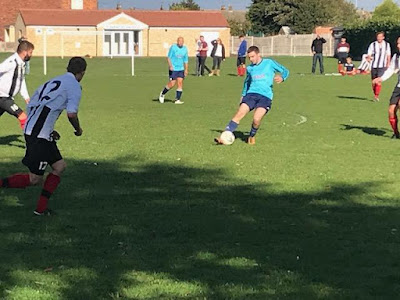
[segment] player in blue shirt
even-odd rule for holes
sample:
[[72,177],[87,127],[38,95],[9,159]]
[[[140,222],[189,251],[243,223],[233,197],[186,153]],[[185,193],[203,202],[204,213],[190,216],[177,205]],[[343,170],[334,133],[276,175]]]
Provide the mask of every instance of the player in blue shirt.
[[164,98],[166,93],[177,84],[176,95],[174,104],[183,104],[184,102],[180,100],[182,95],[183,89],[183,81],[185,77],[188,73],[188,51],[186,46],[184,46],[184,41],[183,37],[178,37],[177,44],[172,45],[169,50],[167,58],[168,63],[169,67],[169,81],[159,96],[159,102],[164,104]]
[[[248,144],[255,144],[255,136],[260,126],[262,120],[266,113],[270,110],[273,97],[273,89],[272,91],[273,81],[280,83],[287,79],[289,75],[289,71],[284,67],[272,59],[263,59],[259,52],[259,48],[255,46],[251,46],[247,51],[248,56],[252,64],[247,67],[247,75],[244,84],[240,106],[238,110],[224,130],[233,132],[237,127],[241,119],[247,115],[250,111],[255,110],[254,112],[253,121],[248,140]],[[215,138],[215,142],[222,144],[221,138]]]

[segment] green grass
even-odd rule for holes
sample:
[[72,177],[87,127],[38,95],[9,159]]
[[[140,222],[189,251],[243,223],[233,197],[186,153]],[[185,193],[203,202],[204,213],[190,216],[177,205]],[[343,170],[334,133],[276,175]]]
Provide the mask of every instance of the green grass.
[[[399,254],[400,207],[397,162],[399,142],[390,139],[391,133],[387,118],[387,103],[396,79],[384,83],[381,102],[373,103],[369,76],[343,77],[310,75],[311,58],[280,57],[279,61],[291,70],[289,81],[276,86],[273,106],[257,135],[257,145],[249,146],[242,140],[250,128],[251,116],[246,117],[239,126],[233,146],[214,146],[212,140],[225,126],[237,108],[243,79],[235,77],[235,59],[229,59],[223,65],[222,76],[213,78],[188,76],[185,83],[182,106],[156,101],[160,90],[167,80],[165,59],[140,58],[136,62],[137,77],[129,77],[129,59],[89,59],[87,74],[82,82],[83,97],[79,114],[84,132],[82,137],[76,138],[64,114],[55,127],[62,135],[59,147],[68,165],[59,187],[49,205],[59,214],[48,219],[31,215],[41,188],[36,187],[23,190],[0,190],[0,299],[345,299],[396,299],[400,293]],[[25,170],[20,161],[24,154],[23,141],[17,121],[7,114],[0,117],[0,175],[4,176]],[[64,72],[67,60],[49,59],[49,76],[42,76],[41,59],[33,58],[32,73],[27,80],[30,93],[48,78]],[[325,59],[326,72],[335,72],[336,60]],[[173,99],[174,91],[165,98]]]

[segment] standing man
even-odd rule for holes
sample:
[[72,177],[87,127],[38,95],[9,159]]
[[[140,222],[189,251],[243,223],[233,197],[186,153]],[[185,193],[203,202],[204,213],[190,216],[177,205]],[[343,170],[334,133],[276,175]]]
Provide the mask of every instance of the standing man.
[[200,39],[196,39],[195,41],[196,43],[196,73],[195,71],[196,76],[200,76],[200,55],[201,43]]
[[[398,80],[397,84],[394,89],[390,100],[388,112],[389,122],[393,130],[393,134],[392,138],[400,139],[400,134],[398,128],[398,121],[397,112],[400,106],[400,76],[399,72],[400,66],[400,53],[395,53],[391,61],[389,68],[383,73],[382,77],[378,77],[373,80],[373,84],[381,84],[381,82],[386,80],[390,78],[394,73],[398,73]],[[400,52],[400,36],[397,40],[397,48]]]
[[186,46],[184,46],[184,41],[183,37],[178,37],[177,44],[172,45],[169,50],[167,59],[169,67],[169,82],[161,92],[159,96],[159,102],[164,104],[164,98],[166,93],[177,84],[176,95],[174,103],[177,104],[183,104],[184,102],[180,100],[183,92],[183,81],[185,77],[188,73],[188,51]]
[[377,32],[376,35],[376,41],[372,42],[369,46],[368,51],[368,55],[370,59],[372,59],[371,77],[372,79],[372,88],[374,95],[374,100],[379,102],[379,96],[381,89],[381,82],[373,80],[376,78],[381,77],[387,68],[390,64],[391,55],[391,51],[390,44],[385,41],[385,36],[384,32]]
[[54,130],[55,123],[64,109],[66,109],[69,121],[75,130],[75,136],[82,136],[82,130],[78,118],[78,109],[81,97],[81,87],[79,83],[82,79],[85,73],[86,67],[86,61],[80,57],[73,57],[69,62],[66,74],[54,78],[44,84],[37,89],[28,105],[28,121],[24,130],[26,143],[26,154],[22,161],[25,166],[29,169],[29,173],[16,174],[0,180],[0,187],[7,188],[24,188],[33,185],[38,185],[42,183],[44,174],[47,166],[50,165],[52,170],[46,178],[34,214],[39,216],[46,215],[51,215],[52,211],[47,208],[49,199],[56,189],[60,182],[60,177],[66,166],[66,164],[61,155],[57,147],[56,142],[61,136]]
[[[251,111],[254,110],[253,121],[248,139],[248,144],[253,145],[255,144],[255,136],[263,118],[271,108],[273,96],[273,89],[272,91],[273,81],[280,83],[287,79],[289,75],[289,71],[284,67],[272,59],[263,59],[259,52],[259,48],[255,46],[251,46],[247,51],[250,60],[252,64],[247,67],[247,75],[244,84],[240,106],[238,110],[224,130],[234,132],[238,126],[240,121]],[[223,144],[219,137],[214,139],[216,143]],[[278,75],[275,73],[281,73]]]
[[19,121],[21,129],[24,129],[25,124],[27,117],[23,111],[14,101],[14,96],[20,92],[26,103],[28,103],[30,99],[25,80],[25,63],[29,61],[32,56],[34,45],[27,41],[21,41],[17,48],[17,52],[15,53],[0,64],[0,116],[5,112],[16,117]]
[[240,43],[238,48],[237,67],[237,75],[240,76],[244,76],[246,71],[246,64],[245,64],[247,52],[247,42],[242,34],[239,37]]
[[203,76],[204,76],[204,70],[205,68],[209,70],[208,71],[210,74],[211,72],[209,68],[205,66],[205,64],[207,57],[208,45],[204,38],[204,36],[200,36],[200,45],[199,49],[200,63],[200,75]]
[[316,66],[317,60],[318,60],[320,68],[320,73],[322,74],[324,73],[323,58],[323,44],[326,43],[326,40],[318,34],[316,37],[316,39],[314,39],[311,46],[311,50],[313,55],[312,72],[314,75],[315,73]]
[[337,51],[338,65],[338,72],[341,73],[344,69],[344,65],[349,54],[350,49],[350,45],[347,43],[346,38],[347,37],[342,37],[340,43],[338,43],[336,53]]

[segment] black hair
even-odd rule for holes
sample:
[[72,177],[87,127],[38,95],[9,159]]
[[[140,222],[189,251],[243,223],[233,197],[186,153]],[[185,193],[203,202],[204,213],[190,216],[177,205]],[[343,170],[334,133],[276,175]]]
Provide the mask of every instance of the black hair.
[[250,46],[247,51],[247,53],[249,53],[254,52],[258,54],[260,52],[258,47],[256,46]]
[[67,67],[67,71],[75,75],[83,72],[86,70],[87,64],[84,58],[80,57],[72,57],[69,62]]

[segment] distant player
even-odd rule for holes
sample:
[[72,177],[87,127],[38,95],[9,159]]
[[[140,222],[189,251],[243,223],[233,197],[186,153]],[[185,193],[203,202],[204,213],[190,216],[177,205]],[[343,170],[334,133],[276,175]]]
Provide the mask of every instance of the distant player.
[[25,80],[25,64],[31,59],[34,48],[34,45],[27,41],[21,41],[18,46],[16,53],[9,57],[0,64],[0,117],[5,111],[19,120],[21,129],[24,128],[27,117],[23,110],[14,102],[14,98],[19,92],[27,104],[30,99]]
[[180,100],[182,95],[183,89],[183,81],[185,77],[188,73],[188,51],[186,46],[184,46],[184,40],[182,36],[177,39],[177,44],[172,45],[169,50],[167,58],[168,63],[169,67],[169,82],[161,92],[159,96],[159,102],[164,104],[164,98],[166,93],[177,84],[176,95],[174,103],[177,104],[183,104],[184,102]]
[[242,34],[239,36],[240,44],[238,48],[237,67],[237,75],[240,76],[244,76],[245,74],[246,68],[247,42]]
[[82,79],[85,73],[86,67],[86,61],[80,57],[73,57],[69,62],[66,74],[53,78],[41,86],[37,89],[28,105],[28,120],[25,127],[26,153],[22,163],[29,169],[29,173],[21,174],[16,174],[0,180],[0,187],[7,188],[24,188],[33,185],[37,185],[41,184],[43,180],[43,176],[48,165],[53,169],[46,178],[44,182],[41,194],[34,212],[35,215],[49,215],[53,212],[47,208],[49,198],[53,194],[60,182],[60,177],[66,166],[66,164],[59,151],[56,142],[60,137],[58,133],[54,130],[54,126],[61,113],[66,109],[69,121],[75,130],[75,136],[81,136],[83,132],[78,119],[78,109],[81,97],[81,87],[79,83]]
[[[383,74],[382,77],[378,77],[372,82],[376,84],[381,84],[381,82],[386,80],[390,78],[394,73],[398,73],[399,78],[397,84],[394,89],[391,97],[388,112],[389,122],[393,130],[393,134],[392,138],[400,139],[398,127],[398,122],[397,111],[400,106],[400,76],[399,72],[400,66],[400,53],[394,54],[389,67]],[[397,40],[397,47],[400,52],[400,36]]]
[[346,58],[347,58],[350,51],[350,45],[347,43],[346,38],[347,37],[342,37],[340,43],[338,43],[337,48],[338,66],[338,72],[341,73],[342,73],[343,68],[345,63],[346,63]]
[[344,69],[341,72],[342,75],[348,75],[352,76],[357,74],[357,71],[354,64],[353,65],[352,58],[347,56],[346,61],[344,65]]
[[[255,46],[251,46],[247,51],[248,56],[252,64],[247,67],[247,75],[244,84],[241,101],[238,111],[236,113],[224,130],[234,132],[242,118],[246,116],[250,111],[254,110],[253,121],[248,139],[248,144],[255,145],[255,136],[261,124],[261,122],[266,113],[270,110],[273,97],[273,81],[280,83],[288,78],[289,72],[287,69],[272,59],[263,59],[259,52],[259,48]],[[219,137],[214,140],[219,144],[223,144]],[[280,75],[275,74],[280,72]]]
[[379,96],[381,89],[381,83],[373,83],[379,81],[374,81],[375,78],[381,77],[387,68],[390,64],[391,54],[391,48],[389,43],[385,41],[385,36],[384,32],[378,32],[376,35],[376,41],[371,43],[368,49],[368,55],[372,60],[372,71],[371,69],[372,87],[375,101],[379,101]]
[[357,73],[360,74],[370,74],[371,72],[372,58],[367,55],[368,54],[364,54],[363,53],[361,62],[358,68],[357,69]]

